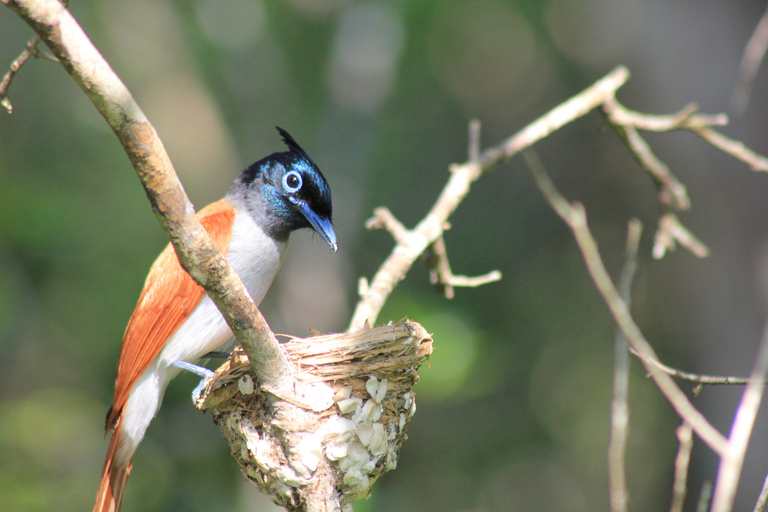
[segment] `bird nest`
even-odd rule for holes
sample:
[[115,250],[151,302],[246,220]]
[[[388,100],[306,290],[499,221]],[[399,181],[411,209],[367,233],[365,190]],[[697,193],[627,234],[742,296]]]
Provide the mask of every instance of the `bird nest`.
[[289,339],[282,346],[295,368],[295,389],[289,393],[260,386],[251,372],[247,356],[240,349],[212,376],[205,393],[197,401],[197,407],[212,414],[214,422],[219,425],[247,479],[287,510],[351,510],[353,501],[368,496],[373,483],[380,475],[396,466],[400,448],[406,437],[406,426],[415,411],[414,385],[418,379],[418,368],[432,352],[432,340],[423,327],[412,320],[357,332]]

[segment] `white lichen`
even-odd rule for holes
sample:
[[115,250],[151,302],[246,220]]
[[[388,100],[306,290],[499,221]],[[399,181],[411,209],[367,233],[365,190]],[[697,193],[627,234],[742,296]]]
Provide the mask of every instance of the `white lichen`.
[[371,376],[367,382],[366,385],[366,389],[371,397],[375,396],[379,385],[379,381],[378,380],[375,376]]
[[301,471],[301,468],[295,468],[301,473],[306,473],[308,477],[317,470],[322,453],[322,441],[319,435],[316,433],[304,437],[297,446],[296,452],[297,458],[297,463],[301,463],[307,471]]
[[369,442],[368,447],[373,455],[380,455],[385,453],[387,449],[387,439],[384,426],[382,423],[374,423],[372,426],[372,433]]
[[252,378],[250,374],[244,374],[238,381],[238,389],[242,395],[250,395],[254,393],[255,386]]
[[352,391],[353,390],[349,387],[342,387],[340,390],[335,393],[334,397],[334,401],[338,402],[346,399],[350,398]]
[[374,429],[372,425],[365,423],[363,423],[357,426],[356,431],[358,437],[362,445],[366,447],[370,445],[372,438],[374,434]]
[[363,403],[361,398],[347,398],[336,402],[342,414],[350,414],[355,412]]
[[321,412],[331,407],[334,402],[334,390],[328,385],[322,382],[319,382],[308,385],[303,391],[303,401],[315,412]]
[[382,403],[385,397],[387,391],[388,383],[388,379],[382,379],[379,383],[375,395],[372,395],[372,398],[378,403]]
[[339,443],[331,443],[326,446],[326,455],[329,460],[336,461],[340,460],[347,456],[347,450],[348,446],[347,442],[341,442]]

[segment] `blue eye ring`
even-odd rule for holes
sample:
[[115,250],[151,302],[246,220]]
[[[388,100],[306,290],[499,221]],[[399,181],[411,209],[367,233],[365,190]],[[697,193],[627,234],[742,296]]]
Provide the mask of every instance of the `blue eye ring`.
[[303,181],[300,173],[296,171],[290,171],[284,175],[282,180],[282,184],[285,190],[289,193],[295,193],[299,191],[303,185]]

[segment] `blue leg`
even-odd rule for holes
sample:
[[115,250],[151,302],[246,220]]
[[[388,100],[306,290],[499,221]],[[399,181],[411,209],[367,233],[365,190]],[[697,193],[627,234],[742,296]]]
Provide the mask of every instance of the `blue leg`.
[[214,375],[215,372],[206,368],[183,361],[175,361],[171,365],[195,374],[201,377],[201,380],[197,387],[193,390],[192,395],[193,403],[196,403],[200,397],[205,386],[207,379]]

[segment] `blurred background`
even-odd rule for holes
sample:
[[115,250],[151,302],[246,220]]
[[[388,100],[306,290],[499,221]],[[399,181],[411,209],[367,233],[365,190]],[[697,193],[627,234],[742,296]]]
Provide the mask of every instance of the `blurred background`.
[[[668,114],[695,100],[705,112],[727,112],[742,51],[765,8],[765,2],[633,0],[416,0],[355,2],[344,0],[71,0],[73,14],[130,89],[160,133],[190,197],[198,208],[223,196],[241,168],[283,147],[273,126],[287,128],[323,170],[332,187],[339,253],[333,254],[310,232],[295,233],[288,258],[261,309],[276,332],[297,335],[344,330],[355,303],[358,278],[371,277],[393,246],[388,234],[363,229],[374,206],[387,205],[409,228],[422,218],[447,180],[449,164],[467,160],[467,124],[473,118],[481,119],[483,147],[494,145],[623,63],[633,74],[617,97],[631,109]],[[418,406],[397,469],[381,478],[359,511],[608,511],[606,467],[614,326],[586,273],[571,236],[541,198],[519,157],[480,181],[452,218],[446,241],[455,273],[473,275],[501,269],[503,281],[475,289],[458,289],[453,301],[439,297],[428,283],[428,272],[417,264],[389,300],[378,322],[412,317],[434,334],[434,353],[416,388]],[[0,111],[0,509],[6,511],[91,510],[107,445],[103,432],[122,335],[150,266],[167,241],[118,142],[86,98],[59,65],[39,60],[28,62],[11,87],[12,116]],[[627,220],[638,216],[645,225],[639,273],[634,284],[634,313],[664,362],[695,373],[744,376],[749,374],[764,323],[768,280],[768,179],[686,133],[647,137],[655,151],[687,186],[694,207],[680,218],[713,252],[703,261],[681,249],[656,262],[649,255],[658,212],[654,187],[595,112],[536,144],[539,155],[566,197],[584,202],[610,272],[619,274]],[[123,510],[266,511],[275,507],[243,480],[218,429],[189,403],[195,377],[176,378],[137,455]],[[631,511],[668,508],[679,420],[634,359],[630,387],[631,425],[627,458]],[[768,154],[768,65],[757,76],[751,105],[723,131],[762,154]],[[737,498],[737,509],[752,509],[768,469],[768,418],[760,414]],[[723,433],[728,433],[741,388],[705,388],[693,401]],[[9,8],[0,10],[0,70],[3,74],[33,33]],[[692,511],[703,484],[716,475],[717,459],[696,439],[686,509]]]

